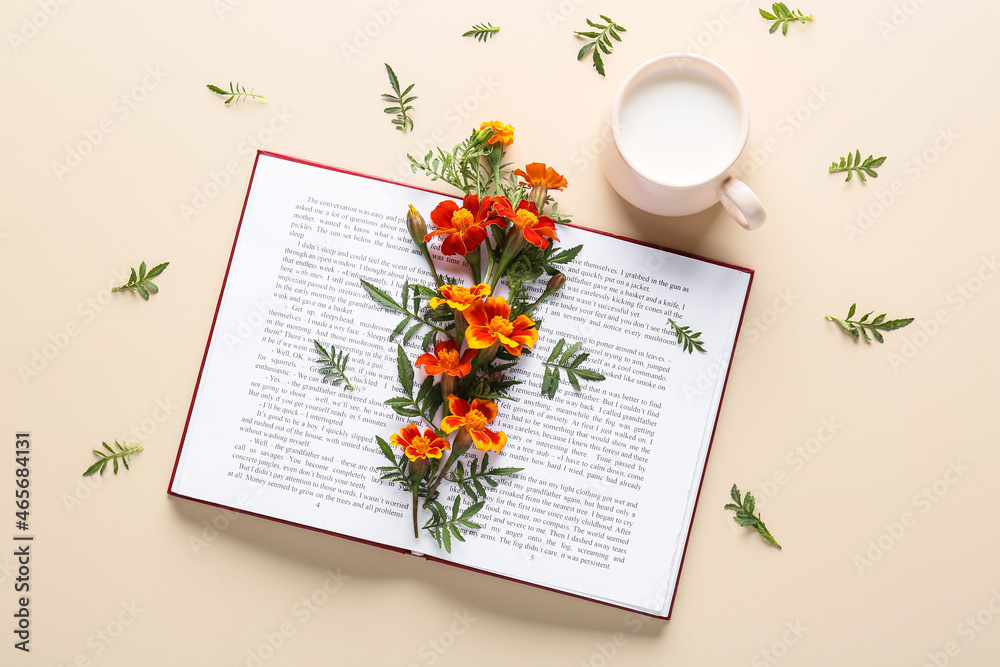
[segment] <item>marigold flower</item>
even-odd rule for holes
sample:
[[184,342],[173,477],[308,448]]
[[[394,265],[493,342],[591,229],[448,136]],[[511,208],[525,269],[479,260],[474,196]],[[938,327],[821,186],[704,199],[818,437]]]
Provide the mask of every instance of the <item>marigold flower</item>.
[[460,349],[455,341],[448,339],[437,343],[433,354],[427,352],[416,359],[415,366],[424,366],[424,371],[429,375],[438,375],[443,373],[456,377],[463,377],[471,371],[471,361],[477,353],[476,350],[468,349],[464,355],[460,355]]
[[491,294],[491,289],[489,285],[485,283],[481,283],[471,288],[460,285],[444,285],[439,289],[443,297],[435,297],[430,300],[429,304],[431,308],[436,308],[445,302],[456,311],[464,311],[475,302],[487,297]]
[[550,239],[558,241],[555,230],[555,221],[547,216],[539,216],[537,207],[534,202],[522,199],[515,210],[507,206],[497,205],[495,209],[496,214],[510,220],[521,232],[526,240],[541,249],[545,249],[548,245]]
[[510,354],[520,357],[524,344],[532,349],[539,336],[534,321],[525,315],[519,315],[514,321],[510,321],[510,307],[503,297],[489,297],[484,301],[477,302],[467,309],[464,314],[469,325],[465,334],[468,345],[474,349],[485,349],[499,341]]
[[481,124],[480,130],[488,128],[493,130],[494,134],[488,141],[488,146],[499,142],[505,147],[511,145],[514,139],[514,132],[515,128],[513,126],[504,124],[499,121],[488,121]]
[[464,255],[476,249],[487,237],[485,227],[502,222],[493,212],[496,197],[485,197],[480,201],[478,195],[470,194],[465,197],[461,208],[452,200],[442,201],[431,213],[431,221],[439,229],[424,236],[425,243],[437,235],[448,234],[440,248],[444,255]]
[[535,162],[527,165],[525,170],[517,169],[512,173],[526,180],[520,185],[531,186],[543,186],[547,189],[551,189],[560,190],[567,187],[568,183],[566,179],[552,168],[545,165],[544,163]]
[[444,450],[448,450],[451,446],[448,441],[440,437],[431,429],[426,429],[421,436],[419,427],[415,424],[409,424],[401,429],[399,433],[390,435],[391,445],[402,447],[405,454],[412,462],[419,459],[436,458],[440,459]]
[[449,395],[448,400],[449,409],[452,414],[444,418],[441,423],[441,427],[446,433],[450,433],[463,426],[473,440],[473,444],[480,450],[485,452],[490,450],[501,451],[507,442],[507,435],[501,431],[497,432],[485,427],[497,418],[498,410],[496,403],[480,398],[476,398],[470,403],[454,395]]

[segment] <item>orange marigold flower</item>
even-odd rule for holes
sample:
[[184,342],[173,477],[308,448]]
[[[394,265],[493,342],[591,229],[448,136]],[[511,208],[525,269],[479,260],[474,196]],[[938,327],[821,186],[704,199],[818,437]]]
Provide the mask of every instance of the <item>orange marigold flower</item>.
[[548,167],[543,163],[535,162],[527,165],[524,171],[517,169],[512,173],[526,180],[520,184],[527,186],[543,186],[548,189],[560,190],[568,186],[567,179],[550,167]]
[[469,325],[465,334],[468,345],[474,349],[485,349],[499,341],[510,354],[520,357],[524,344],[532,349],[539,336],[534,321],[525,315],[519,315],[514,321],[510,321],[510,307],[503,297],[489,297],[484,301],[475,303],[465,311],[465,317]]
[[445,302],[456,311],[464,311],[475,302],[487,297],[491,294],[491,288],[487,283],[482,283],[470,288],[460,285],[444,285],[439,289],[443,297],[435,297],[430,300],[429,304],[431,308],[436,308]]
[[461,357],[459,347],[455,341],[448,339],[437,343],[433,354],[427,352],[416,359],[415,366],[424,366],[424,371],[429,375],[438,375],[444,373],[451,376],[463,377],[471,371],[471,361],[476,354],[476,350],[468,349]]
[[486,427],[486,424],[493,422],[497,416],[498,410],[496,403],[480,398],[476,398],[470,403],[454,395],[449,395],[448,400],[449,409],[452,414],[444,418],[441,423],[441,427],[446,433],[450,433],[461,427],[465,428],[472,437],[474,445],[480,450],[485,452],[490,450],[501,451],[505,445],[507,440],[506,434],[502,431],[496,432]]
[[488,121],[481,124],[480,130],[488,128],[492,129],[494,133],[487,143],[490,145],[500,142],[505,147],[511,145],[514,139],[514,132],[515,128],[513,126],[504,124],[499,121]]
[[537,207],[534,202],[522,198],[515,210],[508,206],[498,205],[495,210],[496,214],[510,220],[522,233],[527,241],[541,249],[546,249],[550,239],[558,241],[555,230],[555,221],[547,216],[539,216]]
[[465,197],[461,207],[452,200],[442,201],[431,213],[431,221],[439,229],[424,236],[425,243],[437,235],[447,235],[440,249],[444,255],[464,255],[478,248],[487,236],[485,228],[491,224],[498,224],[502,221],[493,213],[495,197],[484,197],[481,202],[478,195],[470,194]]
[[440,459],[444,450],[450,449],[450,442],[440,437],[432,429],[426,429],[421,436],[419,427],[415,424],[409,424],[401,429],[398,434],[392,434],[390,438],[391,445],[402,447],[405,454],[412,462],[419,459],[434,458]]

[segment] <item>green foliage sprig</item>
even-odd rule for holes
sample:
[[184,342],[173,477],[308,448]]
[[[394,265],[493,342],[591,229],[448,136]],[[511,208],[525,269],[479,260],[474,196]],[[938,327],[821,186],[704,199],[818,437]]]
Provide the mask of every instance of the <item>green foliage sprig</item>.
[[841,157],[839,162],[833,161],[829,168],[828,173],[848,172],[845,182],[850,182],[856,172],[862,181],[866,181],[866,174],[874,178],[878,177],[875,169],[883,164],[886,159],[885,155],[876,159],[870,154],[863,162],[861,159],[860,151],[856,151],[853,155],[849,152],[846,158]]
[[462,36],[471,36],[479,41],[484,42],[489,38],[493,37],[500,31],[500,27],[495,27],[488,23],[481,23],[475,25],[469,30],[462,34]]
[[[430,533],[440,547],[451,553],[452,537],[464,543],[465,539],[458,526],[477,531],[481,526],[471,520],[485,505],[485,500],[481,499],[474,502],[463,510],[461,506],[461,494],[456,494],[450,513],[437,499],[437,492],[429,489],[428,485],[429,479],[433,478],[436,467],[431,469],[431,477],[414,480],[407,472],[407,457],[403,453],[397,458],[388,442],[381,437],[375,436],[381,452],[393,465],[377,467],[383,480],[399,483],[414,495],[414,499],[421,497],[426,499],[423,506],[430,510],[432,516],[423,527]],[[485,476],[481,469],[478,474],[480,478],[486,479],[487,483],[496,486],[491,477],[497,475],[515,474],[523,469],[507,468],[487,470]]]
[[159,289],[150,279],[159,275],[169,265],[169,261],[156,266],[147,272],[146,267],[146,263],[142,262],[137,273],[135,268],[131,269],[131,275],[129,280],[124,284],[112,289],[113,292],[128,290],[136,291],[144,300],[148,300],[151,293],[158,293]]
[[589,353],[583,353],[574,357],[583,344],[578,341],[564,350],[566,342],[562,337],[554,347],[547,360],[542,363],[546,366],[541,388],[541,394],[553,400],[560,381],[560,369],[566,372],[567,378],[575,391],[581,391],[580,379],[591,381],[602,381],[606,379],[601,373],[589,369],[579,368],[581,364],[589,357]]
[[788,23],[796,20],[802,23],[814,20],[814,15],[805,15],[799,10],[791,10],[783,3],[777,2],[772,4],[772,12],[768,12],[763,9],[759,9],[760,15],[765,19],[774,21],[769,30],[769,34],[773,34],[780,25],[783,35],[787,35]]
[[734,520],[742,526],[755,528],[762,537],[768,542],[780,549],[781,545],[775,540],[766,527],[759,514],[756,517],[753,513],[755,506],[755,500],[751,492],[745,493],[745,499],[741,501],[740,492],[735,483],[731,490],[731,497],[735,503],[726,503],[725,509],[732,510],[736,512]]
[[523,468],[508,467],[500,468],[489,468],[489,456],[488,452],[483,455],[481,466],[479,458],[474,458],[467,471],[461,460],[458,462],[455,469],[447,475],[447,479],[455,484],[470,497],[474,503],[485,499],[487,492],[483,482],[494,488],[498,487],[498,482],[494,478],[523,472]]
[[[422,327],[426,326],[430,328],[422,340],[422,349],[428,349],[433,342],[437,332],[450,336],[451,332],[446,328],[438,326],[434,321],[443,321],[451,318],[451,313],[429,311],[425,318],[421,313],[422,299],[430,299],[438,296],[437,292],[423,285],[411,285],[407,280],[404,284],[401,298],[398,302],[378,287],[361,279],[362,286],[374,300],[383,305],[405,314],[404,318],[396,327],[389,337],[390,342],[402,334],[403,344],[407,344]],[[411,288],[412,290],[412,310],[407,306],[411,301]],[[454,328],[453,323],[450,328]]]
[[414,110],[409,103],[419,98],[415,96],[408,96],[416,84],[411,84],[401,92],[398,79],[391,67],[385,64],[393,94],[383,94],[381,98],[393,104],[383,110],[388,114],[396,114],[396,118],[391,121],[398,131],[405,132],[413,129],[413,121],[406,112]]
[[879,315],[869,322],[868,317],[875,311],[871,311],[856,321],[851,320],[856,311],[856,304],[852,304],[846,317],[842,319],[827,315],[826,320],[836,322],[857,341],[862,335],[866,341],[871,342],[869,332],[879,343],[883,343],[884,339],[880,331],[888,331],[898,329],[906,326],[912,322],[915,318],[904,318],[892,320],[885,320],[886,313]]
[[594,40],[583,46],[578,53],[577,60],[582,60],[589,51],[592,55],[594,67],[601,76],[606,76],[601,52],[607,55],[611,55],[614,45],[612,40],[621,42],[620,33],[628,31],[605,15],[598,15],[607,23],[601,24],[586,18],[587,24],[598,31],[574,31],[578,36]]
[[211,84],[207,84],[207,88],[218,95],[224,96],[228,96],[224,103],[228,105],[235,100],[238,103],[246,99],[252,99],[263,100],[267,99],[263,95],[254,93],[252,88],[249,92],[238,82],[234,85],[231,81],[228,90]]
[[101,442],[106,451],[96,449],[92,450],[99,460],[89,467],[83,474],[83,476],[89,476],[98,473],[103,474],[109,462],[113,462],[113,473],[117,475],[119,468],[119,458],[127,471],[130,470],[129,463],[129,457],[134,454],[144,449],[142,445],[138,444],[119,443],[116,439],[115,444],[117,451],[105,442]]
[[405,396],[397,397],[386,400],[385,404],[392,408],[397,414],[406,417],[420,417],[426,421],[441,438],[446,434],[434,422],[434,416],[443,403],[443,397],[439,385],[435,385],[432,376],[428,376],[421,384],[416,394],[413,393],[415,381],[414,366],[407,356],[402,346],[397,344],[397,368],[399,381]]
[[452,185],[466,193],[476,192],[479,187],[486,189],[493,179],[493,173],[480,164],[481,158],[488,156],[492,151],[488,144],[476,141],[476,132],[472,132],[469,138],[458,144],[449,152],[437,147],[437,153],[430,151],[425,155],[422,162],[418,161],[411,155],[407,155],[413,174],[421,170],[433,181],[441,180]]
[[460,504],[461,495],[456,495],[450,514],[438,501],[434,500],[425,505],[432,512],[432,517],[423,527],[435,540],[439,547],[443,547],[447,553],[451,553],[451,536],[462,542],[466,541],[459,529],[459,525],[478,531],[482,526],[470,520],[485,506],[485,501],[478,501],[461,511]]
[[331,379],[331,385],[336,385],[343,382],[350,391],[354,391],[354,388],[346,374],[346,366],[349,358],[349,354],[342,351],[338,353],[336,349],[331,345],[329,352],[321,345],[319,341],[313,340],[317,353],[321,356],[319,372],[323,374],[326,379]]
[[699,352],[705,353],[704,342],[700,340],[701,332],[692,332],[690,327],[678,325],[673,319],[668,318],[668,322],[671,326],[677,338],[678,344],[682,345],[682,350],[692,355],[696,348]]

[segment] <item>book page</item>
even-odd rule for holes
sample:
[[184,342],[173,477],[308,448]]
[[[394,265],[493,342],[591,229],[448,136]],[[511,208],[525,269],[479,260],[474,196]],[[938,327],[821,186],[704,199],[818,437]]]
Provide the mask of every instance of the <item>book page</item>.
[[[560,226],[561,247],[585,246],[567,270],[568,284],[534,315],[543,321],[538,346],[513,369],[515,401],[502,402],[496,427],[508,433],[508,445],[492,464],[526,469],[495,488],[478,520],[483,530],[465,532],[466,543],[455,542],[450,557],[428,536],[413,538],[409,493],[380,480],[376,467],[387,464],[375,445],[375,435],[387,438],[408,422],[383,404],[399,393],[394,344],[387,339],[402,317],[372,301],[359,285],[362,278],[398,297],[404,281],[432,283],[431,275],[406,232],[404,214],[411,203],[427,217],[444,196],[261,153],[257,163],[234,253],[171,489],[173,493],[395,547],[412,550],[479,569],[653,613],[665,613],[674,588],[749,281],[745,272],[567,226]],[[585,382],[578,393],[564,379],[554,401],[540,396],[543,361],[562,336],[592,354],[584,365],[606,374],[605,382]],[[348,370],[355,391],[323,382],[316,369],[313,339],[351,354]],[[667,318],[701,332],[707,353],[685,354],[677,344]],[[440,272],[470,280],[462,259],[436,255]],[[420,333],[406,349],[415,360]]]

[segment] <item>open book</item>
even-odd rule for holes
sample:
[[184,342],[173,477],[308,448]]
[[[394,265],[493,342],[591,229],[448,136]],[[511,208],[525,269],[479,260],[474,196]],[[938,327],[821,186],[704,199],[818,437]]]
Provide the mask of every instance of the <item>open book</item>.
[[[583,244],[583,250],[566,269],[567,285],[535,313],[541,322],[539,342],[514,370],[513,402],[503,402],[496,428],[506,431],[509,443],[491,464],[525,468],[520,474],[503,478],[476,519],[482,529],[467,530],[448,555],[428,536],[412,537],[409,493],[380,479],[377,467],[387,464],[374,439],[395,433],[407,422],[383,403],[398,394],[395,344],[387,339],[401,317],[373,301],[359,284],[363,279],[397,295],[404,281],[434,283],[406,230],[405,215],[410,203],[427,216],[445,195],[263,152],[257,158],[168,493],[437,560],[647,614],[669,618],[692,520],[753,272],[565,224],[557,229],[563,249]],[[604,382],[585,382],[578,393],[564,381],[553,401],[540,395],[544,360],[561,337],[591,353],[586,365],[608,376]],[[315,340],[351,353],[347,371],[355,390],[324,383],[316,368]],[[667,318],[701,333],[706,352],[686,353],[678,344]],[[464,264],[434,254],[441,272],[461,278]],[[417,335],[406,349],[412,361],[419,353]]]

